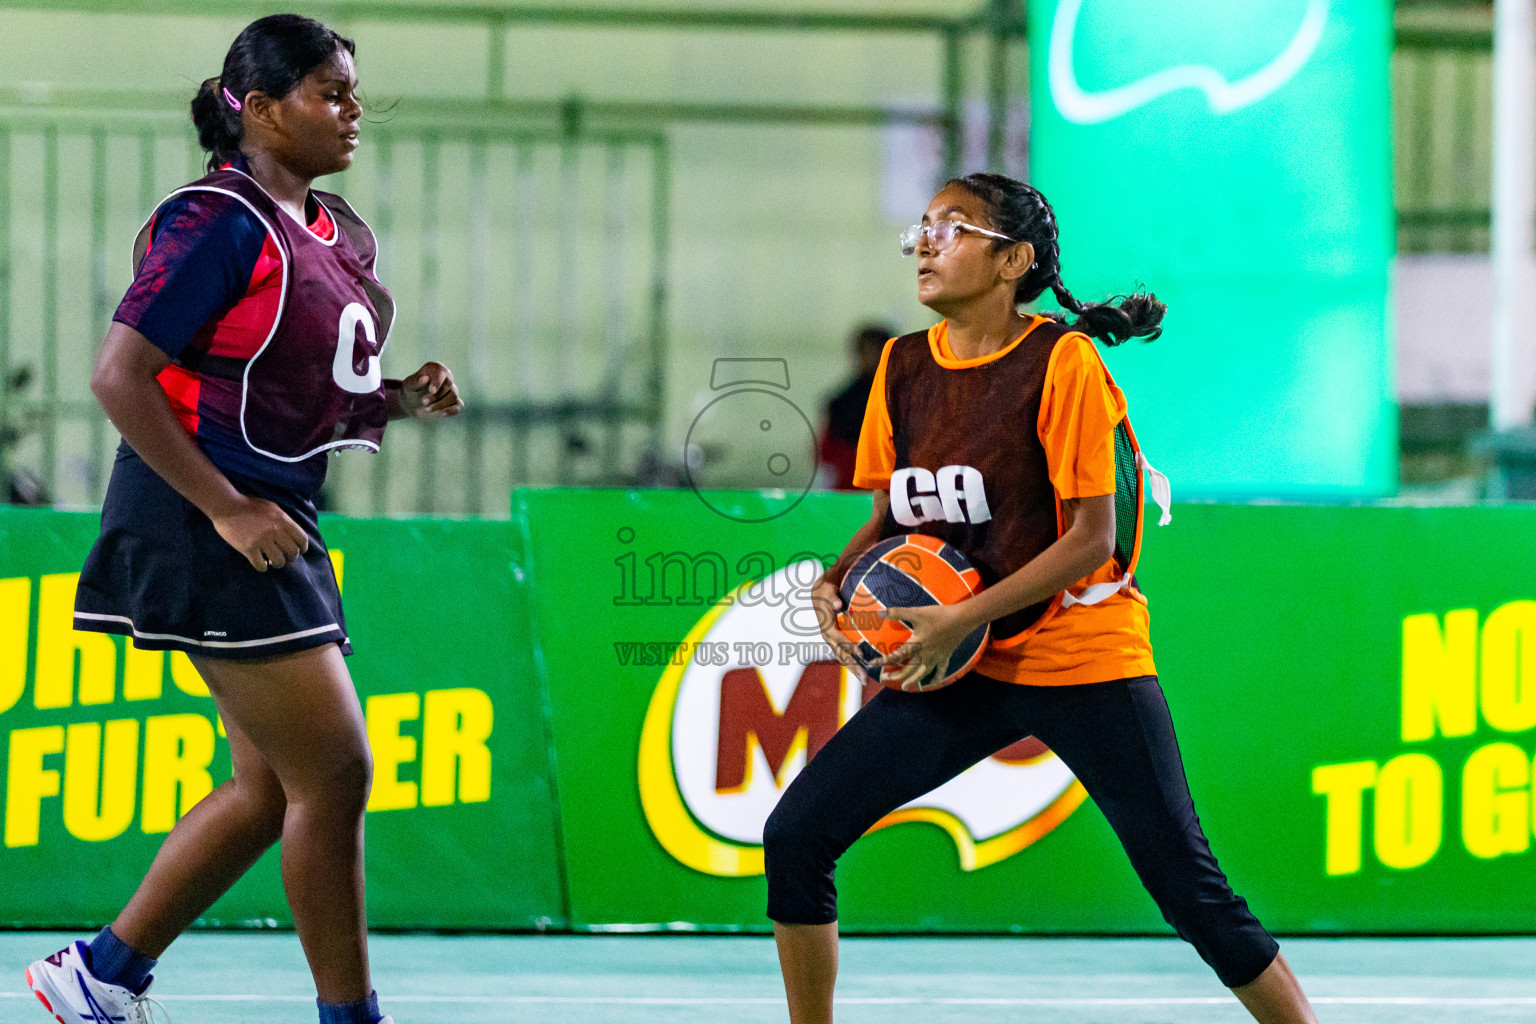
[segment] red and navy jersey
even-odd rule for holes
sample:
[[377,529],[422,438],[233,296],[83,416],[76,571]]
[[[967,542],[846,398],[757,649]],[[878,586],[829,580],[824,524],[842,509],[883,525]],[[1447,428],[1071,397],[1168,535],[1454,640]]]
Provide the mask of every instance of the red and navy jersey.
[[376,450],[388,414],[377,364],[394,305],[373,274],[374,244],[371,232],[340,198],[312,192],[307,204],[308,226],[297,225],[244,171],[241,160],[174,194],[158,208],[139,238],[135,278],[113,318],[144,335],[173,361],[157,378],[179,420],[216,466],[310,496],[318,490],[326,473],[325,453],[340,446]]

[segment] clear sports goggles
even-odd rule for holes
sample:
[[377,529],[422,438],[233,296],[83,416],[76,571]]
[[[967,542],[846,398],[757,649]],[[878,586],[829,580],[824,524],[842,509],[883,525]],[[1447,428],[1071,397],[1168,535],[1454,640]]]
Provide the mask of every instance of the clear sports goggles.
[[902,232],[900,237],[902,257],[913,256],[924,235],[938,252],[947,252],[955,243],[962,231],[969,231],[990,238],[1010,243],[1017,242],[1011,237],[958,220],[944,219],[925,226],[920,224],[912,225]]

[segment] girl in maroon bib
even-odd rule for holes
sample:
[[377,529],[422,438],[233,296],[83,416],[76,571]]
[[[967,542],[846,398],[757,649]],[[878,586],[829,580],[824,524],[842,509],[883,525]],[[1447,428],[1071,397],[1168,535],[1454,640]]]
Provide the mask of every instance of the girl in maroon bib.
[[[312,190],[309,199],[330,231],[322,233],[284,213],[250,174],[249,162],[239,158],[169,197],[206,193],[229,198],[244,207],[234,211],[256,220],[264,231],[268,249],[276,253],[278,290],[267,330],[246,330],[246,351],[219,356],[205,351],[180,362],[181,368],[229,380],[232,386],[217,392],[224,400],[204,407],[201,417],[215,416],[255,454],[282,463],[301,462],[335,448],[354,447],[377,452],[390,408],[378,362],[394,317],[394,300],[373,274],[377,248],[372,231],[341,197]],[[153,217],[136,240],[134,268],[142,268],[150,246]]]
[[350,650],[335,572],[321,537],[313,499],[324,478],[327,452],[348,447],[377,452],[389,419],[453,416],[462,408],[452,374],[430,362],[404,380],[384,380],[379,362],[394,315],[393,301],[374,273],[376,242],[363,220],[339,197],[310,189],[314,178],[348,168],[359,139],[353,43],[306,17],[279,14],[250,24],[232,44],[220,77],[206,81],[192,105],[201,143],[210,152],[209,175],[169,196],[137,237],[134,283],[115,317],[93,375],[93,390],[124,437],[104,503],[101,532],[78,581],[75,627],[127,635],[136,647],[185,651],[206,683],[228,734],[234,777],[199,802],[174,828],[133,898],[108,929],[30,966],[27,981],[50,1012],[61,1019],[148,1021],[145,999],[156,957],[280,838],[288,904],[315,978],[322,1024],[376,1024],[383,1020],[368,975],[361,838],[372,765],[363,715],[343,658]]

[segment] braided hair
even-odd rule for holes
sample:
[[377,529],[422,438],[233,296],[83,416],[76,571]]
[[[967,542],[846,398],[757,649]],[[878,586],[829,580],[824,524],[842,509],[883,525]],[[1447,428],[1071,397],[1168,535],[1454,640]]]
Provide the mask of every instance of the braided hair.
[[[1061,279],[1058,228],[1054,211],[1043,195],[1034,187],[997,173],[976,173],[950,180],[946,185],[961,188],[986,204],[995,229],[1020,242],[1030,242],[1035,251],[1035,263],[1015,285],[1015,303],[1031,303],[1049,288],[1062,308],[1076,317],[1072,327],[1112,347],[1137,336],[1151,342],[1159,336],[1167,306],[1150,293],[1139,291],[1100,303],[1083,303],[1067,290]],[[993,242],[997,247],[1009,243]]]

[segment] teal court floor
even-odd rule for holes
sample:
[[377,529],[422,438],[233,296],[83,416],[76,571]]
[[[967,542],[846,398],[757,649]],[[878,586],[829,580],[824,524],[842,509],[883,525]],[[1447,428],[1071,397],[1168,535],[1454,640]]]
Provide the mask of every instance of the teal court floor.
[[[644,936],[470,936],[380,935],[371,940],[375,979],[385,1009],[400,1024],[486,1024],[511,1021],[550,1024],[782,1024],[786,1019],[772,940],[760,937]],[[1187,946],[1166,939],[850,938],[843,940],[838,1012],[840,1024],[1013,1024],[1215,1024],[1250,1020]],[[1286,955],[1312,995],[1323,1024],[1413,1024],[1536,1021],[1536,939],[1314,939],[1284,941]],[[298,942],[290,933],[198,933],[179,939],[160,964],[155,990],[174,1024],[306,1024],[315,1020],[312,989]],[[48,1017],[24,988],[24,965],[64,945],[73,935],[0,932],[0,1021],[45,1024]]]

